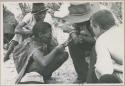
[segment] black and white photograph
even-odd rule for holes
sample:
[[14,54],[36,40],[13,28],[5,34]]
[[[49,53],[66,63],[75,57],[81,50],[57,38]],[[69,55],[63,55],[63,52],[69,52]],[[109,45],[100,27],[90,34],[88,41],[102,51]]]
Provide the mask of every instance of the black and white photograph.
[[5,85],[28,84],[28,85],[35,84],[50,84],[48,85],[55,84],[72,85],[76,84],[80,85],[90,85],[88,84],[97,85],[95,84],[103,85],[107,84],[118,85],[124,85],[124,24],[124,1],[119,1],[60,1],[56,1],[48,2],[50,1],[32,2],[1,2],[1,29],[2,33],[1,40],[2,46],[0,51],[1,55],[1,85],[7,86]]

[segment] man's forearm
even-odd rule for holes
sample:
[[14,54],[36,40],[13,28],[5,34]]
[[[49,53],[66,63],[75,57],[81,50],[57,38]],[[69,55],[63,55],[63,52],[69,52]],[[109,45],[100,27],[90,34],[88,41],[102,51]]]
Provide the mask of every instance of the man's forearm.
[[55,59],[53,58],[56,58],[59,53],[55,47],[48,55],[44,56],[45,60],[44,58],[44,61],[47,66],[50,62],[51,61]]
[[15,34],[29,34],[33,31],[29,30],[23,29],[26,24],[25,22],[22,22],[18,24],[15,29]]
[[123,72],[123,66],[118,64],[114,64],[114,66],[113,66],[115,71],[122,72]]
[[[46,67],[50,62],[51,61],[55,58],[56,58],[56,57],[58,53],[56,49],[57,48],[53,49],[50,53],[45,56],[42,54],[45,54],[40,51],[42,50],[36,49],[36,50],[33,55],[34,60],[37,62],[38,62],[38,64],[42,67]],[[34,50],[35,50],[35,49],[34,48]]]
[[28,34],[32,34],[32,31],[26,30],[18,30],[14,32],[16,33],[14,34],[22,34],[23,35]]

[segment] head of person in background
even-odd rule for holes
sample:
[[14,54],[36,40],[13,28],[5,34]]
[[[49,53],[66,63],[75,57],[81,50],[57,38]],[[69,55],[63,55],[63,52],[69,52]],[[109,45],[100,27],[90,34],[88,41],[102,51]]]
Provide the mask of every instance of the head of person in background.
[[[40,21],[43,22],[45,18],[47,9],[46,8],[44,3],[33,3],[32,10],[30,13],[26,14],[20,23],[19,22],[15,29],[15,35],[12,40],[7,52],[5,56],[5,62],[7,58],[8,60],[9,58],[9,56],[13,50],[16,45],[20,43],[26,38],[31,36],[33,27],[35,24],[36,23]],[[25,34],[25,38],[24,36]]]
[[33,3],[32,9],[31,13],[35,15],[34,16],[36,20],[37,21],[42,20],[43,21],[46,15],[46,11],[48,10],[45,5],[44,3]]
[[114,16],[110,10],[108,10],[104,9],[99,11],[93,15],[92,16],[90,22],[91,22],[91,26],[95,35],[96,39],[97,38],[106,31],[115,25],[116,25],[115,19]]

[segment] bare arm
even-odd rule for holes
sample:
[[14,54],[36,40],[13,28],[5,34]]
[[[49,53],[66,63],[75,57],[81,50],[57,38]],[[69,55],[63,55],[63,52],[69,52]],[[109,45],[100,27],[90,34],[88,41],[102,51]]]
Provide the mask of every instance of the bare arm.
[[113,68],[114,66],[114,71],[123,72],[123,65],[120,65],[116,63],[114,63]]
[[[64,47],[61,45],[59,46],[58,46],[51,51],[48,55],[44,56],[43,57],[43,53],[39,50],[36,50],[34,54],[33,55],[33,59],[42,67],[46,67],[50,62],[51,61],[55,59],[53,58],[56,58],[59,53],[64,51]],[[42,57],[42,58],[41,59],[41,57]]]
[[28,30],[24,29],[26,30],[22,29],[26,24],[25,22],[22,22],[18,24],[15,29],[15,34],[32,34],[32,31]]
[[113,56],[112,55],[112,59],[117,63],[121,65],[123,65],[123,59]]

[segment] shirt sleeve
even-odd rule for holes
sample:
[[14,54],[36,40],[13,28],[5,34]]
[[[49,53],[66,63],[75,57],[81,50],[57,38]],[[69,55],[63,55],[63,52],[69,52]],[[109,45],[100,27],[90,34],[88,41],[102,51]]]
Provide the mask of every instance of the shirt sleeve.
[[24,21],[27,25],[29,22],[32,18],[32,14],[31,13],[27,13],[29,14],[25,15],[22,21],[23,23]]
[[98,78],[105,74],[112,74],[113,72],[113,63],[111,58],[110,53],[107,47],[103,41],[99,40],[96,41],[95,49],[96,47],[97,59],[95,67],[95,70],[97,77]]

